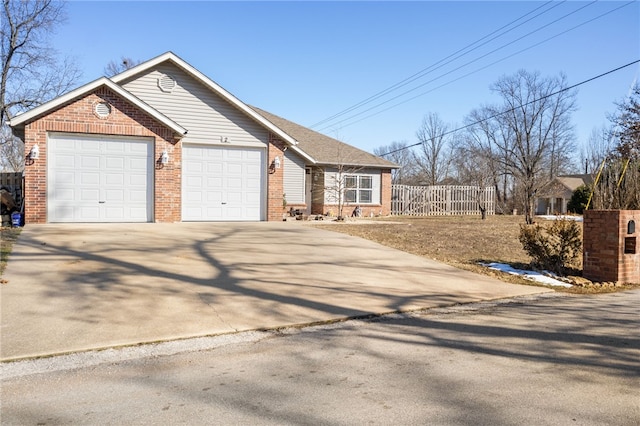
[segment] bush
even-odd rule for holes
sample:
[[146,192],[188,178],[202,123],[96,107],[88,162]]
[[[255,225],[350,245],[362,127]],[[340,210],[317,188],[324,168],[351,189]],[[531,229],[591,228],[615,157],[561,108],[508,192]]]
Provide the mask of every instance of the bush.
[[556,220],[548,227],[543,227],[538,224],[532,225],[521,225],[519,239],[522,244],[525,251],[532,259],[531,265],[537,267],[555,272],[559,274],[563,274],[569,265],[577,259],[581,253],[582,243],[580,226],[573,220],[561,219],[563,220]]
[[573,194],[567,205],[568,211],[574,213],[579,214],[583,214],[590,196],[591,190],[590,186],[582,185],[575,190]]

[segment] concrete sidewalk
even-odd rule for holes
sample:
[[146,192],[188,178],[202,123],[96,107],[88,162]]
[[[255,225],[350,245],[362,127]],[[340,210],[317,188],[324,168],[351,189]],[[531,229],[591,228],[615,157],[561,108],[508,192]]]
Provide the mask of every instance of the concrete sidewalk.
[[361,315],[441,306],[545,292],[544,288],[509,284],[385,247],[369,241],[294,222],[278,223],[256,223],[101,224],[29,225],[23,231],[14,249],[3,278],[9,281],[0,287],[1,326],[0,359],[5,360],[132,344],[326,321]]

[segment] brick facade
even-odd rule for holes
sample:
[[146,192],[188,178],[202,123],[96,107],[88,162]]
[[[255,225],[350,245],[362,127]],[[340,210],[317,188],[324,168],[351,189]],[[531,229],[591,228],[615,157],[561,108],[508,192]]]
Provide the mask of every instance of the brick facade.
[[[587,210],[584,214],[583,243],[583,276],[591,281],[605,282],[640,283],[640,210]],[[634,222],[635,226],[629,227],[630,220]]]
[[[25,124],[24,132],[25,152],[27,156],[34,145],[38,143],[40,155],[38,159],[25,161],[25,223],[47,223],[47,147],[48,137],[51,133],[141,137],[150,137],[154,146],[154,182],[153,222],[181,222],[182,200],[182,143],[175,138],[174,131],[156,120],[109,89],[103,86],[80,98],[69,102],[43,116]],[[283,176],[285,166],[284,157],[285,142],[272,133],[269,133],[267,153],[267,181],[266,220],[271,221],[281,221],[284,215],[290,208],[306,210],[308,206],[304,204],[288,204],[283,206],[284,187]],[[337,214],[337,206],[324,204],[324,168],[314,167],[312,171],[312,193],[311,214]],[[361,205],[363,216],[390,214],[391,184],[391,170],[383,170],[381,178],[381,205]],[[94,113],[95,105],[100,102],[108,102],[112,112],[106,117],[100,117]],[[160,164],[159,159],[166,149],[170,159],[168,164]],[[344,214],[350,216],[354,206],[345,206]],[[280,158],[280,168],[271,168],[276,157]]]
[[[268,173],[267,178],[267,221],[282,221],[284,212],[289,209],[283,206],[284,188],[283,180],[284,166],[284,149],[286,145],[284,142],[271,133],[269,135],[267,166]],[[279,157],[280,163],[280,168],[274,168],[272,165],[276,157]]]
[[[40,155],[35,161],[27,159],[24,172],[26,201],[25,206],[25,223],[47,223],[47,142],[49,133],[86,134],[120,136],[151,137],[154,141],[155,159],[158,159],[164,150],[168,151],[171,161],[165,165],[156,165],[154,172],[155,191],[154,204],[154,216],[156,222],[175,222],[181,220],[181,143],[173,139],[175,133],[104,86],[81,98],[70,102],[45,116],[26,124],[24,136],[25,152],[27,156],[33,146],[38,143]],[[94,114],[94,105],[99,102],[107,102],[111,107],[111,114],[103,119]]]

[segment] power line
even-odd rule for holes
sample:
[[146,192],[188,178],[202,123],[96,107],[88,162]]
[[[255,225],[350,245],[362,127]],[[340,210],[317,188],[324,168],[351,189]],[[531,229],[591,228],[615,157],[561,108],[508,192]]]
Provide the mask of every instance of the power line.
[[[570,90],[618,71],[638,63],[640,63],[640,59],[639,59],[603,73],[557,91],[546,95],[523,104],[518,105],[514,107],[485,118],[443,133],[438,136],[445,136],[468,128],[484,122],[512,112],[518,109]],[[422,142],[417,143],[381,154],[378,156],[383,157],[393,153],[402,151],[422,144]]]
[[[463,56],[468,54],[507,33],[517,28],[560,5],[566,1],[558,2],[554,2],[551,0],[538,7],[481,38],[473,42],[429,66],[417,72],[395,84],[337,113],[314,124],[308,127],[313,128],[356,109],[371,102],[416,80],[427,74],[440,68]],[[466,50],[526,17],[540,9],[546,7],[549,3],[554,3],[551,7],[530,18],[514,27],[507,30],[501,33],[468,51]]]
[[[394,104],[384,109],[380,110],[342,126],[342,128],[352,125],[382,113],[422,96],[453,83],[508,59],[547,42],[562,35],[603,17],[620,9],[634,2],[632,1],[581,23],[577,25],[520,50],[500,59],[454,79],[414,96]],[[369,108],[366,110],[333,124],[339,124],[363,114],[411,92],[412,91],[408,91],[402,94]],[[432,82],[441,77],[446,76],[446,73],[430,81]],[[415,88],[422,87],[428,83],[424,84]]]
[[[319,131],[325,130],[350,120],[382,106],[404,96],[453,73],[505,48],[566,18],[594,4],[597,0],[595,0],[546,24],[491,51],[465,63],[428,81],[403,92],[395,96],[354,114],[341,120],[325,126],[319,129]],[[492,63],[455,79],[421,94],[405,100],[385,109],[348,124],[351,125],[410,101],[425,94],[466,77],[489,67],[550,40],[563,34],[616,11],[635,2],[631,1],[611,10],[562,32]]]

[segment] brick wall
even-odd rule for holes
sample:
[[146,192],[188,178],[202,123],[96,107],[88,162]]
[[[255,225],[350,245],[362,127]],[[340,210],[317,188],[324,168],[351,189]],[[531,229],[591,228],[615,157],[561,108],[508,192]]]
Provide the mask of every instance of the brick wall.
[[[593,281],[604,282],[640,283],[640,210],[587,210],[584,215],[583,242],[583,276]],[[626,238],[635,239],[635,253],[625,253],[625,242]],[[628,233],[628,223],[632,220],[636,223],[635,229],[632,235]]]
[[[48,220],[46,216],[47,202],[47,135],[51,132],[147,137],[153,137],[155,158],[158,159],[163,151],[167,150],[170,156],[169,164],[156,166],[154,171],[155,191],[154,213],[156,222],[173,222],[181,220],[181,143],[175,141],[173,132],[147,114],[130,104],[107,88],[103,87],[79,99],[70,102],[45,116],[26,124],[24,140],[26,155],[36,143],[39,147],[40,155],[37,160],[27,160],[25,167],[25,223],[44,223]],[[111,114],[105,118],[98,117],[94,112],[95,103],[107,101],[111,107]]]
[[[269,140],[267,166],[268,173],[267,176],[267,221],[283,221],[283,215],[289,207],[285,210],[283,207],[284,185],[283,187],[284,155],[284,148],[286,144],[272,133],[269,133]],[[280,169],[270,167],[276,156],[280,158]]]

